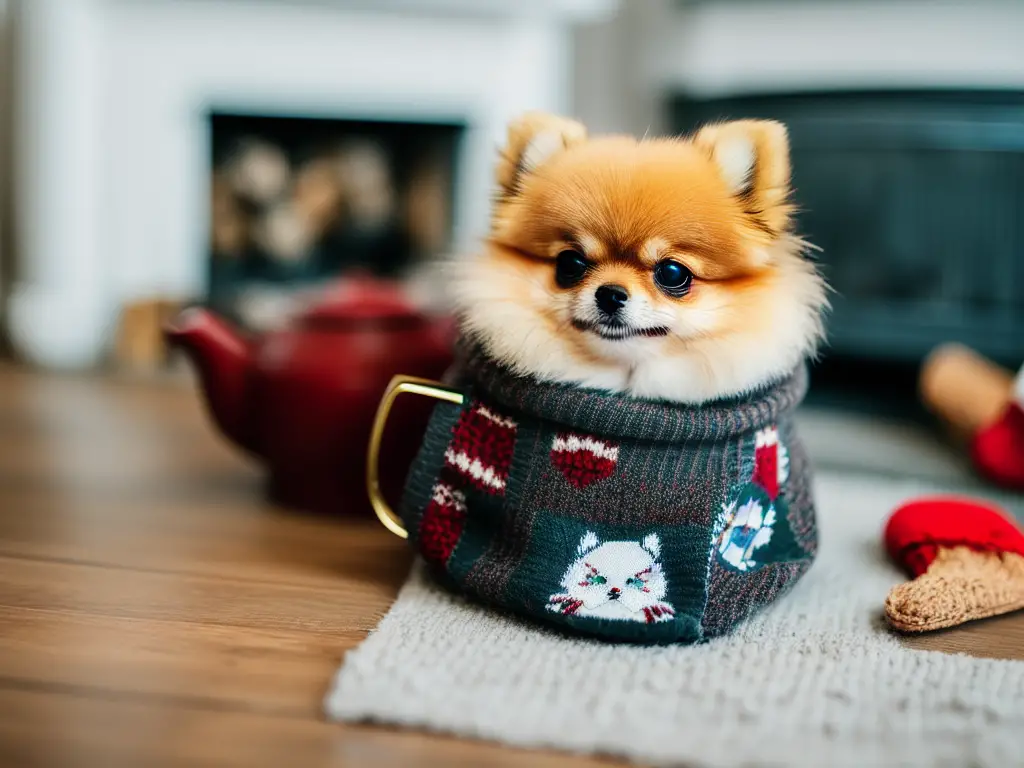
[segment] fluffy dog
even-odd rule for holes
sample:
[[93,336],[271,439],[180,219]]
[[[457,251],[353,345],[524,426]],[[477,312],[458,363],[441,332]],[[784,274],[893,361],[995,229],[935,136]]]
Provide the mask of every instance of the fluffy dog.
[[808,245],[793,233],[788,142],[784,125],[768,121],[739,121],[707,126],[690,137],[647,140],[616,136],[590,138],[579,122],[532,112],[512,124],[497,170],[499,189],[490,232],[482,252],[459,262],[449,275],[464,328],[493,358],[521,374],[646,398],[693,404],[738,396],[785,376],[815,350],[823,335],[822,315],[827,303],[825,284],[807,255]]

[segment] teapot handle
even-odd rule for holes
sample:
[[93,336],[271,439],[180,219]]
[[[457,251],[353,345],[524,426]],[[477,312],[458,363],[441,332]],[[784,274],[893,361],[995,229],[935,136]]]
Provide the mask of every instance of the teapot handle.
[[461,406],[465,399],[462,393],[444,386],[438,382],[420,378],[396,374],[392,379],[384,393],[375,417],[368,447],[367,462],[367,490],[371,504],[379,520],[389,531],[402,538],[408,538],[408,533],[401,519],[389,506],[381,491],[379,479],[379,467],[380,451],[384,430],[392,407],[398,396],[405,393],[421,395],[456,404]]

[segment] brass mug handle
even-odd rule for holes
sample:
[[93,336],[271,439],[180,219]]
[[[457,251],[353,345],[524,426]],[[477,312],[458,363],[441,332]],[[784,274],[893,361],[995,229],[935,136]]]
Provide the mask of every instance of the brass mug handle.
[[384,393],[375,417],[368,446],[366,479],[369,498],[375,513],[380,521],[389,531],[402,538],[408,538],[408,533],[400,518],[390,507],[382,494],[379,481],[379,461],[381,444],[386,423],[394,403],[398,396],[405,393],[421,395],[456,404],[461,406],[465,399],[462,393],[444,386],[438,382],[420,378],[396,374],[392,379]]

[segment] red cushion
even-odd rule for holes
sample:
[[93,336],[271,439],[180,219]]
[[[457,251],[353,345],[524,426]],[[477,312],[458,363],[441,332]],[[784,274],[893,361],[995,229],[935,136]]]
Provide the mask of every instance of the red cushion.
[[940,547],[966,546],[979,551],[1013,552],[1024,556],[1024,532],[996,505],[979,500],[949,496],[920,498],[898,507],[888,521],[884,536],[887,549],[891,557],[915,577],[925,571],[934,559]]
[[1012,402],[996,422],[978,431],[972,440],[971,449],[972,459],[979,472],[991,481],[1007,487],[1024,490],[1024,411],[1018,403]]

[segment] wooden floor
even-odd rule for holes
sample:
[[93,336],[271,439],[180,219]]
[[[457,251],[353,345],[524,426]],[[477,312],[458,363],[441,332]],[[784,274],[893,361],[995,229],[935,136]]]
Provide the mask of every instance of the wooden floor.
[[[345,727],[323,722],[319,705],[344,651],[356,645],[387,609],[408,569],[406,546],[369,519],[315,519],[275,509],[262,502],[259,472],[213,435],[192,389],[180,382],[148,383],[90,377],[51,377],[0,367],[0,766],[357,765],[445,766],[458,765],[594,765],[602,762],[498,748],[490,745],[372,727]],[[1024,622],[1016,617],[929,639],[929,646],[1011,657],[1024,651]]]

